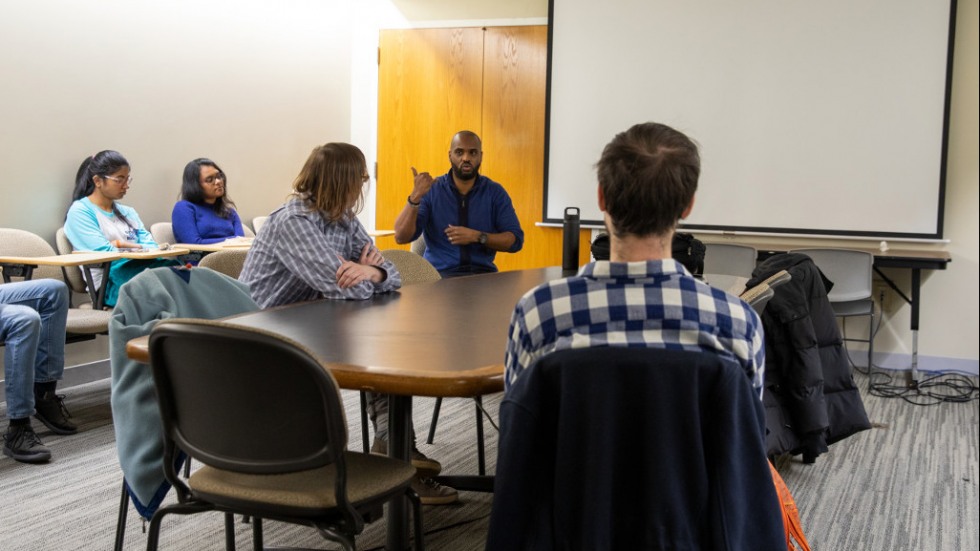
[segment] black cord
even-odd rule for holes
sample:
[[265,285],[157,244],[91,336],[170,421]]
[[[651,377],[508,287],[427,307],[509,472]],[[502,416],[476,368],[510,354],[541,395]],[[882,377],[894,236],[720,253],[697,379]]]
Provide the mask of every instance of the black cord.
[[893,383],[894,379],[892,374],[882,371],[872,373],[869,388],[869,393],[875,396],[886,398],[899,398],[913,405],[927,406],[945,403],[963,403],[975,401],[980,399],[980,389],[975,376],[952,372],[931,375],[920,381],[914,388],[904,384]]
[[[917,382],[914,387],[896,382],[892,374],[885,371],[879,366],[860,366],[855,363],[847,344],[846,322],[847,318],[843,318],[842,331],[844,352],[853,370],[870,378],[868,386],[870,395],[886,398],[900,398],[913,405],[927,406],[945,403],[965,403],[980,400],[980,388],[977,375],[952,371],[932,374]],[[883,311],[880,307],[877,323],[872,332],[872,339],[876,336],[883,322]]]

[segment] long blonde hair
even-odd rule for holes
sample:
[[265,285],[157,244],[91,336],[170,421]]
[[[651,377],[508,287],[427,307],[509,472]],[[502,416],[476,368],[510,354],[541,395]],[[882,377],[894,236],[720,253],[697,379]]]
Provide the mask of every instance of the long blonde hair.
[[365,158],[360,149],[353,145],[345,143],[329,143],[314,148],[293,184],[293,189],[295,194],[306,199],[328,220],[332,222],[352,219],[363,207],[363,187],[367,171]]

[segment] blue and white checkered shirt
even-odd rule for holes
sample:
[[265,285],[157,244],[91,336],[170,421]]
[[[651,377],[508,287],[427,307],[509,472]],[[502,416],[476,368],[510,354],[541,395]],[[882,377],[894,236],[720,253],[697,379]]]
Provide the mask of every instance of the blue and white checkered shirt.
[[763,332],[760,319],[753,309],[740,299],[696,279],[677,260],[668,260],[624,263],[603,261],[586,264],[576,276],[548,282],[530,291],[518,302],[512,317],[505,361],[505,388],[509,389],[520,374],[541,356],[560,349],[609,346],[646,347],[712,352],[735,361],[742,366],[761,398],[763,388],[764,358]]

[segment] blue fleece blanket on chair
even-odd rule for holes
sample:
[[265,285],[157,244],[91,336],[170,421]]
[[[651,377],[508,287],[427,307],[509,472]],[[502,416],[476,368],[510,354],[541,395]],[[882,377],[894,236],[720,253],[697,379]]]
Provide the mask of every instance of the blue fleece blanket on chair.
[[250,296],[248,285],[207,268],[176,268],[164,267],[144,271],[122,286],[109,327],[110,357],[112,380],[111,401],[118,456],[129,493],[136,509],[145,518],[150,519],[170,489],[163,472],[163,429],[150,366],[127,358],[126,343],[133,338],[147,335],[160,320],[179,317],[188,318],[216,319],[260,309]]

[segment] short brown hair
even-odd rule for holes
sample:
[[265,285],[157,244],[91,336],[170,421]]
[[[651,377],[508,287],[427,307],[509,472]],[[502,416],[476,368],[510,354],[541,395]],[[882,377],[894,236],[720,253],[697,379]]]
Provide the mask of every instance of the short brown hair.
[[364,155],[356,146],[345,143],[328,143],[314,149],[311,153],[293,184],[293,189],[296,194],[305,198],[331,222],[352,218],[362,209],[364,179],[367,169]]
[[617,235],[630,234],[638,236],[665,235],[675,228],[684,211],[692,202],[697,186],[700,170],[700,160],[697,145],[681,132],[660,123],[638,124],[619,134],[605,147],[596,166],[599,185],[604,197],[606,210],[614,227],[609,229]]

